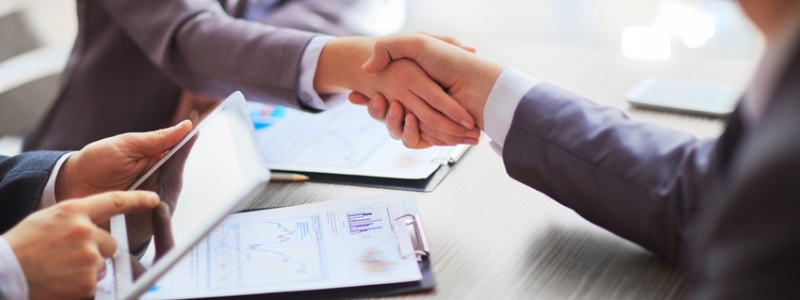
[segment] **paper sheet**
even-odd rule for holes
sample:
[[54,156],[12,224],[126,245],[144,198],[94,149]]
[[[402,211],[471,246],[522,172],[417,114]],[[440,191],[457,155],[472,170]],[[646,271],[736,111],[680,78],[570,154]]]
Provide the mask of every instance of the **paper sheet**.
[[404,179],[421,179],[429,177],[448,157],[455,147],[434,147],[419,150],[409,149],[403,146],[402,142],[391,139],[385,125],[372,119],[366,112],[366,108],[347,103],[318,114],[311,114],[279,106],[275,107],[253,102],[247,102],[249,107],[259,141],[263,149],[266,165],[273,170],[285,170]]
[[[364,198],[332,201],[300,206],[241,213],[230,216],[144,295],[142,299],[190,298],[322,289],[405,282],[421,280],[422,276],[414,256],[403,259],[400,254],[413,251],[407,226],[395,226],[392,220],[406,213],[418,213],[414,197],[407,195],[386,195]],[[393,227],[397,229],[398,238],[394,235]]]

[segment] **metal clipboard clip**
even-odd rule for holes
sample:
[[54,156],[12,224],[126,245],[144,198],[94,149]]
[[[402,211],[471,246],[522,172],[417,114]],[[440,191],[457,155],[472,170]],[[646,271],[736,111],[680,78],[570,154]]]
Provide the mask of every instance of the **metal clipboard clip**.
[[[393,229],[395,237],[397,241],[398,250],[402,259],[414,255],[418,261],[430,256],[430,254],[426,238],[424,233],[420,216],[416,214],[407,214],[394,219]],[[412,236],[412,245],[414,248],[413,252],[409,253],[403,253],[397,228],[397,221],[403,221],[403,225],[407,226],[411,225],[414,230],[410,235]]]

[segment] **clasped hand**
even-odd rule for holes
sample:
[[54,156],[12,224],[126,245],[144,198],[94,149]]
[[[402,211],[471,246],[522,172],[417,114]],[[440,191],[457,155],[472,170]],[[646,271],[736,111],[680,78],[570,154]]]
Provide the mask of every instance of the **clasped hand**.
[[504,67],[474,55],[474,49],[464,46],[454,38],[423,33],[406,33],[379,38],[375,43],[373,54],[362,66],[363,71],[374,75],[391,70],[398,64],[407,65],[411,61],[433,80],[447,93],[447,102],[440,101],[436,98],[423,97],[430,107],[438,109],[441,113],[426,112],[426,116],[421,115],[406,102],[394,101],[387,96],[376,92],[370,97],[357,91],[350,94],[349,99],[356,104],[368,106],[368,111],[373,118],[384,121],[394,139],[402,139],[404,145],[410,148],[424,148],[436,145],[475,144],[478,136],[470,136],[476,139],[465,139],[461,136],[439,126],[439,122],[445,122],[445,116],[452,116],[445,111],[459,111],[452,106],[460,106],[474,119],[479,130],[484,128],[483,112],[489,93]]

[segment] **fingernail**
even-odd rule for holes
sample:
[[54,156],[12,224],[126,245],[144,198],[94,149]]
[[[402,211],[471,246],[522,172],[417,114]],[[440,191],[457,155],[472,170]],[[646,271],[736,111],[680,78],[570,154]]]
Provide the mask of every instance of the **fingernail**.
[[476,130],[469,130],[471,131],[467,131],[466,136],[467,134],[467,137],[475,138],[479,138],[480,136],[480,131]]
[[461,120],[461,123],[464,127],[472,129],[471,128],[473,127],[473,123],[469,122],[466,120]]
[[379,106],[377,102],[378,101],[373,101],[372,104],[373,109],[377,109],[376,110],[380,107],[377,106]]
[[395,118],[396,116],[395,112],[393,111],[395,110],[389,109],[389,115],[391,118]]

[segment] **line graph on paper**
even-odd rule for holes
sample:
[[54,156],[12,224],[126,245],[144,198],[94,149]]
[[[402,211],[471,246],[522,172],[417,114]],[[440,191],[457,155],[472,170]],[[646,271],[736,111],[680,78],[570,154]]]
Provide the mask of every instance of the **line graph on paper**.
[[293,282],[320,280],[325,278],[326,270],[322,247],[319,215],[287,219],[235,224],[224,224],[215,229],[206,239],[209,246],[208,264],[209,272],[208,285],[210,289],[217,289],[258,285],[262,286]]
[[343,209],[339,211],[340,218],[342,219],[343,233],[345,239],[361,239],[378,237],[383,235],[392,234],[391,216],[389,207],[385,205],[380,204],[378,205],[366,206]]

